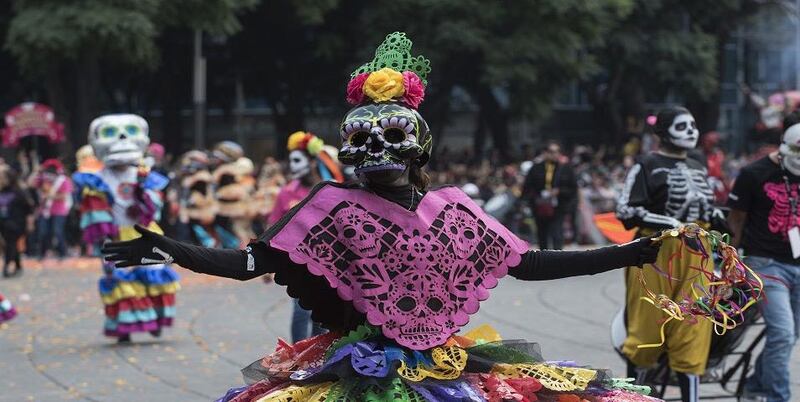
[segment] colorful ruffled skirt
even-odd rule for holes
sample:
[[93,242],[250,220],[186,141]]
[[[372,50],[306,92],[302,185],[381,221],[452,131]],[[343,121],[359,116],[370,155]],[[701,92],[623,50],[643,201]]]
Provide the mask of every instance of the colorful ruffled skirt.
[[105,306],[105,312],[106,318],[104,326],[105,336],[118,337],[137,332],[157,331],[164,327],[172,326],[175,315],[175,294],[180,289],[179,278],[176,272],[166,265],[158,266],[145,266],[128,269],[116,269],[104,263],[105,276],[99,280],[99,289],[102,301]]
[[10,301],[4,297],[2,293],[0,293],[0,323],[10,320],[15,317],[17,313]]
[[523,341],[504,341],[487,325],[462,336],[451,337],[444,345],[425,351],[416,351],[405,348],[382,336],[377,328],[366,324],[343,336],[335,333],[324,334],[290,345],[280,340],[275,352],[243,369],[246,386],[232,389],[216,402],[381,401],[469,401],[482,402],[509,401],[606,402],[637,401],[650,402],[659,400],[646,396],[650,388],[632,385],[628,380],[611,378],[608,372],[579,366],[569,362],[547,362],[543,360],[536,344]]

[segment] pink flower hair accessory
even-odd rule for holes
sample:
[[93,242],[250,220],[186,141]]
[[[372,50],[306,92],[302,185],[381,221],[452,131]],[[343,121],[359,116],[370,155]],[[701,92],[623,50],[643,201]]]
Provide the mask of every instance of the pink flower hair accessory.
[[347,102],[353,105],[358,105],[362,103],[365,97],[363,89],[364,84],[368,77],[370,73],[363,73],[357,75],[351,79],[347,86],[347,90],[346,98]]
[[402,73],[404,82],[405,92],[402,101],[411,107],[417,109],[420,103],[424,100],[425,92],[425,87],[419,76],[415,73],[411,71],[406,71]]

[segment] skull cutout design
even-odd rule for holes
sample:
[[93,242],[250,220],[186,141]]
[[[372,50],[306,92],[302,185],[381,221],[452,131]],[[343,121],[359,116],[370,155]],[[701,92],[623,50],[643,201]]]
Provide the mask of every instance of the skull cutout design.
[[[351,301],[354,308],[365,315],[370,324],[380,326],[384,335],[405,347],[422,350],[444,343],[448,337],[469,321],[469,315],[477,312],[481,301],[489,298],[489,292],[508,271],[509,267],[518,265],[528,246],[495,221],[490,219],[459,190],[448,188],[429,192],[420,204],[423,214],[409,214],[371,193],[358,191],[353,195],[343,194],[352,190],[329,186],[318,191],[311,200],[303,222],[319,222],[310,228],[297,231],[281,231],[269,241],[271,246],[288,252],[294,262],[306,265],[312,274],[324,277],[342,300]],[[370,210],[386,211],[384,216],[376,217]]]
[[354,165],[356,173],[384,170],[405,170],[410,160],[418,159],[420,166],[427,162],[431,144],[427,124],[415,110],[396,103],[367,104],[356,108],[346,116],[341,128],[343,144],[338,156],[340,161],[346,165]]
[[669,136],[669,141],[676,147],[683,149],[691,149],[695,148],[699,137],[699,132],[694,117],[688,113],[676,115],[668,130]]
[[458,312],[455,302],[451,301],[446,278],[442,274],[430,269],[421,270],[412,269],[393,279],[388,294],[388,300],[384,303],[386,316],[389,329],[403,345],[422,345],[433,340],[437,344],[444,343],[449,336],[449,331],[442,331],[442,328],[452,329],[465,324],[468,320],[467,314]]
[[92,121],[89,129],[88,140],[97,158],[103,161],[106,166],[135,165],[140,163],[143,159],[145,151],[150,142],[148,124],[144,118],[133,114],[112,114],[99,117]]
[[458,259],[468,259],[475,251],[476,247],[480,241],[481,234],[478,233],[478,227],[476,219],[467,212],[462,210],[452,209],[445,212],[444,217],[444,229],[451,240],[452,250]]
[[340,241],[346,245],[349,249],[357,254],[362,258],[372,258],[376,256],[380,250],[380,239],[383,235],[385,229],[377,221],[364,210],[354,207],[348,207],[342,209],[337,212],[334,218],[334,225],[340,236]]

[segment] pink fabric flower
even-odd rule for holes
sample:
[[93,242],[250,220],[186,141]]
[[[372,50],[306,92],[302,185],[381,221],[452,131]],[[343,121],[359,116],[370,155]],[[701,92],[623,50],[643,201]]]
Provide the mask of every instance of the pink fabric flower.
[[362,103],[364,99],[363,85],[370,73],[362,73],[353,78],[348,84],[346,92],[347,92],[346,98],[347,102],[354,105],[358,105]]
[[404,81],[405,93],[402,100],[411,107],[417,109],[420,103],[423,101],[425,93],[425,87],[421,79],[414,72],[406,71],[402,73]]

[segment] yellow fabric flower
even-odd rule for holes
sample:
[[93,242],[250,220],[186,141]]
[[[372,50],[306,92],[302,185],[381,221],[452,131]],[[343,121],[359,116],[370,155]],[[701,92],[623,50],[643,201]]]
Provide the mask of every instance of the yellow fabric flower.
[[287,150],[292,151],[301,148],[306,138],[307,133],[302,131],[298,131],[291,134],[288,139],[287,144]]
[[388,101],[394,98],[402,96],[405,92],[403,77],[401,73],[389,68],[385,68],[371,73],[366,80],[363,87],[364,93],[376,102]]
[[308,142],[306,149],[309,154],[314,156],[318,155],[325,145],[323,140],[319,137],[313,136]]

